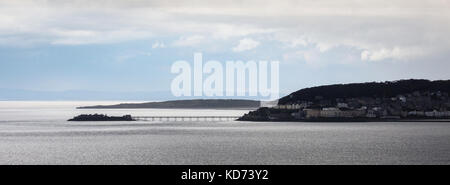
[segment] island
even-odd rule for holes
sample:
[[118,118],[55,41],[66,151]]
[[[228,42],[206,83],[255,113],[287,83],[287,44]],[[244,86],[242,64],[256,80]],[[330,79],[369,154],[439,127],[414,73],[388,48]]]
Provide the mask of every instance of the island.
[[135,121],[132,117],[131,115],[117,116],[108,116],[104,114],[82,114],[80,115],[68,120],[69,121]]
[[279,99],[277,105],[272,107],[263,107],[242,116],[237,120],[246,121],[346,121],[394,121],[417,120],[439,120],[450,121],[450,80],[443,80],[433,81],[421,79],[404,80],[380,82],[357,83],[328,85],[308,88],[299,90]]
[[93,106],[77,107],[77,109],[143,109],[148,108],[171,109],[257,109],[260,105],[260,101],[251,100],[233,99],[195,99],[191,100],[178,100],[157,102],[135,103],[125,103],[114,105],[99,105]]

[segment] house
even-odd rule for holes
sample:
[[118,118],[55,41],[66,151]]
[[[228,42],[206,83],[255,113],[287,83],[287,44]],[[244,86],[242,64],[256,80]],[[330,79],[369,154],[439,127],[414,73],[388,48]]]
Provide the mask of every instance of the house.
[[361,117],[365,117],[366,113],[366,111],[364,110],[341,110],[337,108],[331,107],[329,108],[323,108],[322,110],[318,109],[305,109],[306,114],[306,118],[320,118],[318,117],[327,118],[344,118]]
[[317,109],[304,109],[305,113],[306,113],[305,117],[308,118],[316,118],[320,117],[320,114],[321,110]]
[[348,104],[346,103],[337,103],[337,107],[340,108],[348,108]]
[[405,103],[407,99],[406,98],[405,96],[401,95],[399,95],[398,98],[402,103]]
[[332,107],[330,108],[323,108],[320,112],[320,117],[341,117],[338,115],[340,115],[342,111],[341,111],[337,108]]
[[368,110],[366,114],[366,117],[371,118],[375,118],[376,116],[376,112],[373,110]]

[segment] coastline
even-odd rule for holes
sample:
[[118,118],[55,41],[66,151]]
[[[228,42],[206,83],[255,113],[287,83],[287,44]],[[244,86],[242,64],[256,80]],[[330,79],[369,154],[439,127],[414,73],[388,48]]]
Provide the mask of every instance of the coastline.
[[300,119],[275,119],[269,120],[271,119],[265,120],[249,120],[241,119],[242,117],[236,120],[238,121],[259,122],[337,122],[335,123],[344,122],[449,122],[450,124],[450,118],[446,118],[438,119],[435,118],[431,119],[422,118],[416,119],[393,119],[373,118],[320,118]]
[[167,108],[147,108],[143,107],[139,108],[124,108],[120,107],[112,108],[114,107],[102,108],[92,108],[76,107],[76,109],[84,110],[88,110],[92,109],[93,110],[98,109],[96,110],[101,109],[106,110],[110,109],[114,110],[127,109],[137,109],[141,110],[146,109],[167,109],[165,110],[172,109],[189,109],[200,110],[204,109],[211,110],[255,110],[261,107],[248,107],[230,108],[207,108],[203,107],[189,108],[181,108],[175,107],[171,108],[165,107]]

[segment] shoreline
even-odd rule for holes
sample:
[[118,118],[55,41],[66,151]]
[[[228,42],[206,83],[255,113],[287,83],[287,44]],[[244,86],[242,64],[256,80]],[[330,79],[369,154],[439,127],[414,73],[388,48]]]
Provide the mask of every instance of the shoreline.
[[352,118],[347,118],[349,119],[341,118],[328,118],[330,119],[324,118],[317,118],[315,119],[301,119],[293,120],[295,119],[289,120],[247,120],[237,119],[236,121],[260,122],[333,122],[337,123],[348,122],[449,122],[450,124],[450,120],[449,118],[439,119],[368,119],[360,118],[362,119]]

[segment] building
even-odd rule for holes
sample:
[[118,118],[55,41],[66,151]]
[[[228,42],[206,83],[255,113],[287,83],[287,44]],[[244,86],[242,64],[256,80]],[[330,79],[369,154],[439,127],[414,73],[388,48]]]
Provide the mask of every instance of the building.
[[312,118],[316,118],[320,117],[320,114],[321,110],[317,109],[304,109],[305,113],[305,116],[307,119]]
[[330,108],[323,108],[322,110],[318,109],[305,109],[305,117],[308,118],[345,118],[362,117],[366,117],[366,111],[364,110],[341,110],[337,108],[332,107]]
[[348,104],[346,103],[337,103],[337,107],[340,108],[348,108]]

